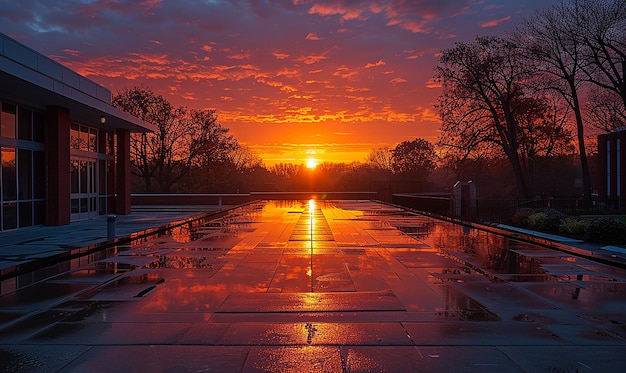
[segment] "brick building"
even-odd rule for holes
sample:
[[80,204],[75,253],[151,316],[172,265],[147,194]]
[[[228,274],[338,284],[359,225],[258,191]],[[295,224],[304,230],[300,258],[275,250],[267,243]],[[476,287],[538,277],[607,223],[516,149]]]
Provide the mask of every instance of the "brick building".
[[0,32],[0,232],[39,224],[64,225],[109,213],[130,214],[130,133],[152,131],[153,126],[111,106],[111,91],[14,40]]
[[602,200],[607,200],[614,203],[614,207],[623,206],[622,201],[626,195],[626,172],[623,171],[626,164],[626,128],[623,127],[598,136],[599,177],[598,180],[598,198]]

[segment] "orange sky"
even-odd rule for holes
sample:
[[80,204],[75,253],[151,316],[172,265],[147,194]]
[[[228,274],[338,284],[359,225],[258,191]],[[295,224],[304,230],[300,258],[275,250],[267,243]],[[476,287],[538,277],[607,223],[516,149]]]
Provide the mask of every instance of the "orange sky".
[[403,0],[360,1],[356,0],[205,0],[201,1],[183,0],[68,0],[62,8],[57,1],[23,0],[17,2],[0,0],[0,30],[110,89],[114,93],[135,86],[148,87],[177,106],[216,109],[220,123],[231,131],[240,144],[247,146],[269,166],[278,162],[304,164],[307,158],[336,162],[364,161],[371,149],[384,146],[392,148],[400,142],[420,137],[436,143],[439,125],[434,106],[439,89],[431,84],[438,52],[456,42],[472,39],[478,34],[501,34],[511,29],[516,21],[530,16],[535,9],[555,1]]

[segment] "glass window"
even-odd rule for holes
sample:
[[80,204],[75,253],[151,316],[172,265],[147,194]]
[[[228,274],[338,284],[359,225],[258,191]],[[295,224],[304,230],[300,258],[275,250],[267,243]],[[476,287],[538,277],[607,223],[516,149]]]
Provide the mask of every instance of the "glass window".
[[87,127],[81,125],[80,130],[80,150],[84,151],[88,151],[89,149],[88,145],[89,143],[89,131]]
[[34,203],[34,218],[33,223],[36,225],[45,224],[46,216],[45,202],[41,201],[38,201]]
[[78,193],[80,192],[79,185],[79,161],[75,160],[72,160],[70,166],[70,181],[71,193]]
[[45,124],[46,118],[45,112],[39,112],[23,107],[4,102],[0,104],[0,136],[17,140],[19,148],[11,147],[0,147],[0,231],[4,230],[30,226],[34,224],[44,224],[46,219],[45,213],[46,183],[46,160],[44,152],[31,150],[44,148],[40,145],[45,142],[46,132]]
[[32,152],[29,150],[25,150],[19,149],[18,152],[18,200],[32,199]]
[[11,201],[15,200],[17,196],[16,167],[16,152],[14,148],[3,147],[0,156],[1,160],[2,178],[2,201]]
[[33,154],[33,178],[37,181],[34,185],[34,199],[45,199],[45,153],[36,151]]
[[70,131],[70,147],[73,149],[80,149],[80,144],[79,129],[78,125],[74,124],[71,124]]
[[88,188],[89,188],[88,192],[94,194],[97,192],[96,177],[96,172],[95,168],[96,162],[94,161],[89,161],[88,164]]
[[0,136],[10,138],[16,138],[16,106],[11,104],[3,103],[0,118]]
[[80,161],[79,178],[80,182],[79,189],[79,193],[87,193],[87,181],[88,177],[87,170],[87,161]]
[[3,228],[4,230],[17,228],[17,203],[3,203]]
[[31,226],[32,224],[32,202],[20,202],[19,205],[19,227],[24,227]]
[[71,213],[74,214],[79,212],[79,199],[71,199]]
[[90,152],[97,152],[97,130],[93,128],[90,128],[89,131],[89,143],[88,147]]
[[100,197],[99,200],[99,214],[102,215],[103,215],[107,213],[107,198],[106,196],[104,197]]
[[107,193],[107,162],[104,160],[99,160],[98,163],[98,178],[99,186],[98,191],[100,195],[106,195]]
[[18,110],[18,138],[25,140],[32,141],[32,111],[21,107]]

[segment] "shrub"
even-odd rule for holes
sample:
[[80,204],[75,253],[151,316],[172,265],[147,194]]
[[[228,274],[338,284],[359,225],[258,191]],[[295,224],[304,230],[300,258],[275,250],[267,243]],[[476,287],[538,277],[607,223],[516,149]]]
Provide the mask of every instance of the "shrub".
[[547,217],[545,213],[541,212],[537,212],[527,217],[527,221],[528,227],[529,227],[536,230],[542,230],[545,224],[546,219]]
[[562,219],[559,227],[559,232],[561,232],[570,235],[574,235],[579,236],[584,235],[588,225],[588,222],[585,220],[572,217],[567,217]]
[[585,231],[585,239],[591,242],[610,244],[621,244],[626,243],[626,223],[623,222],[614,218],[606,217],[598,217],[590,220]]
[[557,233],[561,224],[561,221],[568,216],[556,210],[552,209],[541,209],[536,211],[532,214],[526,218],[528,228],[539,231]]
[[559,232],[559,228],[563,219],[567,218],[567,215],[557,210],[553,209],[543,209],[539,211],[546,215],[542,229],[543,231],[556,233]]

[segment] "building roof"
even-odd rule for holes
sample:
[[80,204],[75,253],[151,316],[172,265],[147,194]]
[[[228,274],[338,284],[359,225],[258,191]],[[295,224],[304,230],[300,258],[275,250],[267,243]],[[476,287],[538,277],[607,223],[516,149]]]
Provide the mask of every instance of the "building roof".
[[[44,109],[48,106],[60,106],[69,109],[71,118],[85,124],[110,129],[122,128],[135,132],[145,132],[154,131],[155,126],[116,108],[111,105],[111,92],[106,88],[51,59],[29,48],[4,34],[0,33],[0,95],[32,107]],[[106,116],[106,123],[101,123],[100,118]]]

